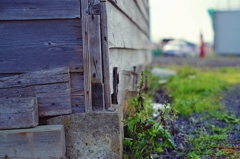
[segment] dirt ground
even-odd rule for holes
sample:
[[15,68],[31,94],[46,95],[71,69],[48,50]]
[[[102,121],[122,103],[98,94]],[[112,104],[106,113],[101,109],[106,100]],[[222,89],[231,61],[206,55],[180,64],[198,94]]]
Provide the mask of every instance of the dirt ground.
[[240,67],[240,56],[233,56],[231,57],[221,56],[219,57],[209,57],[202,59],[201,59],[197,57],[194,58],[192,57],[154,57],[152,59],[152,64],[155,65],[167,66],[172,65],[182,65],[187,64],[191,66],[200,67]]

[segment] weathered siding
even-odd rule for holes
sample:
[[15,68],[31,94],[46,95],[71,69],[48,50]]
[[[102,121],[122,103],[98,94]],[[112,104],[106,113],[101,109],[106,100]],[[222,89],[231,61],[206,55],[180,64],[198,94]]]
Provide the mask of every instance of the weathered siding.
[[[109,50],[110,62],[110,66],[111,68],[116,67],[118,68],[119,77],[118,92],[118,101],[121,105],[124,98],[128,91],[136,91],[136,88],[138,81],[141,77],[137,68],[133,68],[136,66],[137,67],[138,66],[139,67],[145,63],[147,58],[145,50],[140,50],[122,49],[111,49]],[[113,82],[110,83],[111,91],[111,95],[113,92]],[[113,77],[113,71],[110,71],[110,77]]]
[[42,20],[20,21],[0,21],[1,38],[0,39],[0,60],[1,58],[0,67],[0,73],[20,73],[54,68],[66,66],[71,65],[82,65],[82,56],[81,23],[79,19],[70,20]]
[[[109,0],[121,13],[119,14],[123,14],[129,18],[136,26],[137,27],[143,31],[146,35],[149,35],[149,18],[147,14],[148,10],[147,9],[147,4],[143,4],[145,0],[121,0],[117,1],[117,3],[113,0]],[[138,7],[141,6],[142,8]]]
[[68,68],[59,68],[51,70],[32,72],[33,73],[28,73],[16,76],[6,77],[1,79],[0,88],[0,98],[29,97],[37,97],[38,104],[39,110],[39,116],[41,117],[48,116],[52,116],[72,113],[71,101],[70,82],[70,76]]
[[[0,78],[29,72],[47,70],[62,67],[68,67],[73,68],[70,70],[71,96],[71,101],[73,112],[84,112],[85,108],[84,103],[83,51],[83,47],[81,11],[80,0],[60,0],[62,1],[54,0],[49,1],[47,0],[11,0],[13,1],[2,0],[0,7],[0,29],[1,33],[0,44]],[[75,68],[81,68],[80,70]]]
[[33,20],[40,19],[57,19],[76,18],[80,18],[80,1],[78,0],[50,0],[52,1],[46,0],[14,0],[8,1],[10,0],[1,0],[0,11],[0,20],[30,20],[35,19]]
[[[116,3],[114,0],[110,0],[105,2],[106,11],[107,31],[108,35],[107,42],[108,40],[107,51],[103,53],[109,58],[104,64],[108,63],[109,67],[103,71],[109,72],[109,90],[112,95],[111,99],[112,98],[117,98],[117,101],[112,99],[113,104],[122,104],[125,97],[128,92],[136,91],[137,82],[140,78],[140,71],[143,67],[142,66],[147,64],[150,60],[150,54],[148,50],[149,38],[149,19],[147,2],[131,0],[120,0]],[[113,69],[116,68],[118,76],[114,75]]]

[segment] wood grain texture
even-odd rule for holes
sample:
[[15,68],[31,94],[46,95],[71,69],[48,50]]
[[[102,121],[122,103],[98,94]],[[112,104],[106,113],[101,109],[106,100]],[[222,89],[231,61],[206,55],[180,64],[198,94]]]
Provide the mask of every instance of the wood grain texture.
[[92,15],[100,15],[100,0],[89,0],[89,14]]
[[72,73],[83,73],[83,66],[79,65],[74,65],[76,66],[71,65],[73,66],[69,66],[69,72]]
[[143,33],[134,23],[121,12],[111,3],[107,1],[106,4],[108,16],[107,14],[108,34],[109,49],[110,48],[121,48],[140,49],[148,49],[149,41],[149,40],[148,36]]
[[85,112],[85,102],[84,104],[85,99],[84,95],[72,95],[71,99],[72,101],[72,109],[73,113],[81,113]]
[[107,6],[107,2],[101,2],[101,14],[100,18],[101,24],[101,37],[102,47],[103,71],[103,77],[104,89],[104,93],[105,109],[107,109],[111,107],[111,95],[110,78],[109,61],[109,47],[108,30],[108,19]]
[[35,98],[30,97],[28,98],[0,98],[0,130],[3,129],[23,128],[28,128],[37,126],[39,121],[38,116],[38,110],[37,99]]
[[0,73],[0,78],[12,76],[19,75],[22,73]]
[[[113,0],[109,0],[111,3],[115,5],[118,9],[122,11],[122,14],[124,14],[132,21],[148,36],[149,36],[149,20],[145,18],[138,6],[137,3],[136,4],[134,0],[119,0],[117,1]],[[141,1],[143,0],[139,0]]]
[[0,20],[20,20],[41,19],[55,19],[76,18],[80,18],[80,4],[79,0],[60,0],[62,1],[57,0],[53,0],[49,1],[50,0],[40,0],[42,1],[36,0],[1,0],[0,11]]
[[81,73],[73,72],[75,73],[70,73],[71,83],[71,100],[73,113],[78,113],[83,112],[85,111],[84,98],[84,77],[82,73]]
[[88,28],[88,33],[89,37],[88,38],[89,42],[88,42],[91,61],[91,82],[94,83],[103,83],[102,66],[101,42],[100,27],[100,16],[98,15],[89,15],[88,18],[89,25]]
[[41,85],[58,83],[63,82],[69,82],[69,69],[66,67],[62,67],[64,68],[57,68],[55,69],[38,71],[20,75],[8,77],[0,79],[0,89],[3,89],[16,87],[25,87],[37,85]]
[[71,105],[70,81],[69,68],[59,68],[45,71],[40,71],[14,76],[2,78],[0,80],[0,97],[37,97],[38,101],[39,111],[39,117],[46,116],[51,116],[64,114],[68,114],[72,112]]
[[46,126],[38,126],[34,128],[28,129],[8,130],[0,131],[0,158],[3,159],[7,159],[9,158],[14,159],[18,159],[22,158],[27,159],[52,159],[50,158],[58,159],[65,158],[66,148],[65,140],[64,129],[63,125],[50,125]]
[[91,86],[91,64],[90,60],[91,58],[88,46],[88,28],[89,24],[88,17],[88,1],[86,0],[81,0],[81,8],[82,12],[81,16],[82,20],[82,28],[83,50],[83,58],[84,76],[84,95],[85,101],[84,99],[85,108],[85,112],[87,112],[92,111],[92,107]]
[[104,108],[105,107],[104,102],[104,85],[101,83],[96,83],[92,84],[92,103],[93,111],[102,111]]
[[41,70],[54,68],[68,66],[82,65],[82,42],[81,19],[75,19],[73,20],[49,20],[27,21],[0,21],[1,38],[0,39],[0,73],[21,73]]

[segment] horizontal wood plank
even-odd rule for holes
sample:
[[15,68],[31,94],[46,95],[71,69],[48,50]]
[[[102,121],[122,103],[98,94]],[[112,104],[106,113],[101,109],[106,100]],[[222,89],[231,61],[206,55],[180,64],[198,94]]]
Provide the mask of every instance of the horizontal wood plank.
[[19,20],[40,19],[55,19],[76,18],[80,18],[80,1],[78,0],[60,0],[62,1],[56,0],[50,0],[52,1],[46,0],[40,0],[42,1],[36,0],[1,0],[0,11],[0,20]]
[[38,71],[20,75],[7,77],[0,79],[0,89],[5,89],[11,87],[9,88],[16,87],[23,87],[39,85],[52,84],[62,82],[69,82],[69,71],[68,67],[64,67],[62,68],[57,68],[55,69]]
[[0,80],[0,97],[37,97],[38,99],[39,112],[39,116],[51,116],[64,114],[68,114],[72,112],[71,105],[71,100],[70,79],[69,68],[59,68],[51,70],[44,71],[40,71],[14,76],[2,78]]
[[123,70],[132,70],[134,65],[135,66],[144,64],[146,65],[150,63],[151,61],[151,53],[147,50],[141,50],[123,49],[109,49],[109,59],[110,63],[109,65],[113,67],[119,67]]
[[44,85],[34,86],[34,91],[35,95],[38,99],[39,111],[39,115],[40,117],[49,116],[54,116],[59,115],[68,114],[72,113],[71,100],[70,86],[69,82],[65,83],[49,84]]
[[[142,13],[137,4],[137,3],[134,2],[134,0],[117,0],[119,1],[112,0],[108,0],[120,9],[124,14],[136,24],[145,34],[149,35],[149,22],[148,18],[146,19],[144,15]],[[143,0],[139,0],[141,1]]]
[[69,72],[72,73],[83,73],[83,66],[79,66],[81,65],[77,66],[70,66],[69,68]]
[[38,110],[37,99],[35,98],[30,97],[28,98],[0,98],[0,129],[4,129],[23,128],[28,128],[37,126],[38,124],[39,119],[38,118]]
[[134,0],[137,5],[138,5],[139,9],[146,20],[149,21],[149,9],[148,2],[145,0]]
[[121,12],[111,3],[107,1],[106,5],[107,9],[108,32],[108,36],[109,48],[120,48],[139,49],[148,49],[149,41],[149,40],[148,36],[143,33],[134,23]]
[[56,159],[65,158],[66,148],[65,140],[64,129],[63,125],[50,125],[46,126],[38,126],[34,128],[28,129],[8,130],[0,131],[0,158],[3,159],[9,158],[14,159],[20,158],[29,159],[38,159],[43,158],[47,159],[54,158]]
[[49,20],[27,21],[0,21],[1,38],[0,39],[0,73],[21,73],[54,68],[67,66],[71,66],[82,65],[82,41],[81,20],[77,19],[72,20]]
[[0,78],[12,76],[19,75],[22,73],[0,73]]

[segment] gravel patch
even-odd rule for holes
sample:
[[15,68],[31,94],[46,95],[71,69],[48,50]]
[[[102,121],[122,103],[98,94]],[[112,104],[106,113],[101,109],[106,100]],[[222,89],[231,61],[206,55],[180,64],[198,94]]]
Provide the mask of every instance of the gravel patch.
[[157,65],[155,64],[162,66],[181,65],[187,64],[188,65],[196,67],[240,67],[240,56],[237,56],[233,57],[222,57],[206,58],[202,59],[190,57],[185,57],[187,58],[181,57],[153,57],[152,60],[152,65]]

